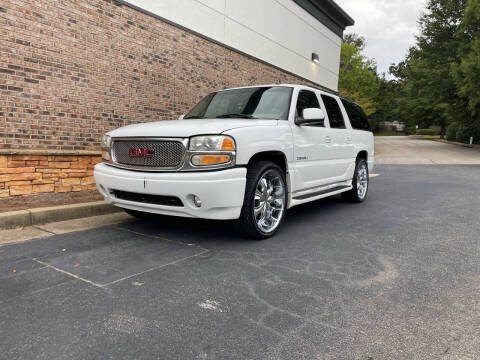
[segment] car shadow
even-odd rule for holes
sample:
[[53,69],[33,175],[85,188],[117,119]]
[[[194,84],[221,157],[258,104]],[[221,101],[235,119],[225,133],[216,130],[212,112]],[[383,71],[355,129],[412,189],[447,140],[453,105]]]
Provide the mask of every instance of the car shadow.
[[[196,244],[206,247],[219,246],[226,243],[230,247],[235,244],[251,246],[256,243],[261,244],[263,241],[255,241],[236,231],[235,222],[222,220],[212,220],[154,215],[147,219],[130,222],[119,225],[119,227],[138,233],[161,238],[173,241]],[[276,241],[284,239],[288,239],[295,235],[299,230],[309,226],[318,226],[322,221],[322,217],[332,212],[337,211],[347,205],[339,196],[335,196],[300,205],[294,207],[287,212],[285,221],[277,234],[272,238]]]

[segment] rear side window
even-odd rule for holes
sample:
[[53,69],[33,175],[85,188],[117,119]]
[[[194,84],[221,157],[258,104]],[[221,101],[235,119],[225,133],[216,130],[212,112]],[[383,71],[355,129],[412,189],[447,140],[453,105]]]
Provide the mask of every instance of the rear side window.
[[368,131],[372,131],[367,117],[362,108],[358,105],[349,101],[342,99],[342,103],[343,103],[350,120],[353,129]]
[[330,96],[322,95],[322,99],[325,105],[329,120],[331,128],[342,129],[346,128],[343,116],[338,103],[336,99]]

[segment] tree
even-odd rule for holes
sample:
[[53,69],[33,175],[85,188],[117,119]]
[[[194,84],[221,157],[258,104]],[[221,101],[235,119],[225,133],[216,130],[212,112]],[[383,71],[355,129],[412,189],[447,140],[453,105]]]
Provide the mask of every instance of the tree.
[[407,124],[407,131],[413,131],[416,125],[422,128],[439,125],[443,136],[448,125],[453,124],[449,129],[450,137],[454,134],[457,141],[468,141],[471,135],[475,141],[480,143],[480,0],[428,0],[425,13],[419,19],[420,34],[416,37],[416,45],[410,48],[404,60],[390,67],[389,73],[395,77],[392,81],[377,75],[375,61],[364,57],[363,52],[366,43],[364,38],[355,34],[346,34],[342,49],[339,87],[340,93],[350,97],[366,108],[373,125],[386,121],[398,120]]
[[350,34],[345,36],[345,40],[341,46],[341,64],[339,76],[339,91],[341,95],[349,98],[359,104],[363,108],[367,115],[370,115],[376,111],[375,100],[379,88],[378,79],[376,72],[376,63],[372,60],[367,58],[362,54],[365,44],[365,39],[355,34]]
[[458,140],[467,141],[470,136],[473,136],[476,142],[480,142],[480,0],[468,0],[465,11],[462,23],[457,33],[457,38],[460,43],[458,51],[459,63],[452,64],[451,71],[457,87],[457,93],[464,102],[464,106],[468,109],[468,113],[463,116],[459,121],[460,125],[457,135]]
[[398,109],[398,99],[401,94],[402,86],[400,82],[393,80],[388,80],[384,77],[378,78],[379,84],[379,88],[374,100],[375,102],[376,111],[370,115],[369,119],[373,130],[378,131],[385,122],[392,122],[401,119]]
[[456,35],[460,27],[466,0],[430,0],[427,4],[427,11],[420,17],[419,24],[421,32],[417,39],[417,45],[410,49],[405,61],[391,68],[396,76],[400,76],[403,86],[403,94],[399,100],[400,111],[411,129],[415,126],[426,127],[438,124],[441,128],[441,136],[445,134],[446,126],[455,119],[455,114],[452,110],[459,105],[456,84],[451,73],[452,64],[458,63],[458,50],[460,43]]
[[364,37],[354,33],[349,33],[351,34],[345,34],[343,42],[347,44],[355,45],[360,51],[363,51],[366,45],[366,41]]

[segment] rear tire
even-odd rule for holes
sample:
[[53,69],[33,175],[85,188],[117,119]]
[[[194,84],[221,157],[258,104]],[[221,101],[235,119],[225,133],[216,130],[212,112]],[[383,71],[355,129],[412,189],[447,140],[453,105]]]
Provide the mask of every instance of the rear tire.
[[236,223],[237,230],[251,238],[261,240],[271,237],[276,234],[284,219],[287,208],[287,189],[284,172],[281,168],[272,162],[265,161],[261,161],[248,168],[246,187],[243,205],[240,218]]
[[365,159],[357,159],[356,164],[354,175],[352,181],[352,185],[353,187],[350,191],[342,193],[342,198],[347,201],[357,203],[361,203],[366,199],[368,191],[369,185],[369,174],[368,165]]

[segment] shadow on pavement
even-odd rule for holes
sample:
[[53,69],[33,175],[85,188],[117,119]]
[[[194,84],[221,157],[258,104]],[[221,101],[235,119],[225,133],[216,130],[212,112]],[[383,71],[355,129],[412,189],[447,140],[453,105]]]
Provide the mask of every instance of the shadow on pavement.
[[[188,218],[174,217],[158,215],[152,215],[149,219],[136,221],[119,225],[118,227],[146,235],[160,237],[173,241],[177,241],[193,243],[201,245],[221,245],[227,241],[229,247],[233,244],[244,244],[250,248],[254,242],[261,242],[247,237],[237,231],[235,225],[235,221],[222,221]],[[297,227],[305,223],[309,223],[315,219],[321,219],[323,215],[337,210],[338,208],[352,205],[344,202],[339,196],[320,200],[294,207],[287,212],[285,221],[282,225],[278,233],[269,241],[275,241],[296,230]]]

